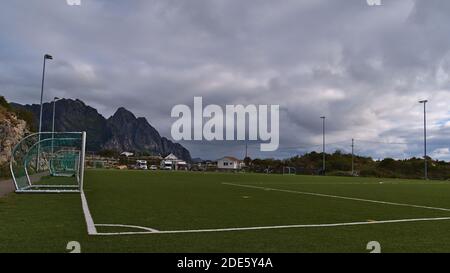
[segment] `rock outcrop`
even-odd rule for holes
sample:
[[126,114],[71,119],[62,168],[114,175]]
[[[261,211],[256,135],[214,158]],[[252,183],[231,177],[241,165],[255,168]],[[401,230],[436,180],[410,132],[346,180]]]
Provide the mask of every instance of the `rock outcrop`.
[[18,119],[16,115],[4,107],[0,106],[0,166],[6,166],[10,159],[12,151],[15,146],[25,135],[29,133],[27,124],[24,120]]

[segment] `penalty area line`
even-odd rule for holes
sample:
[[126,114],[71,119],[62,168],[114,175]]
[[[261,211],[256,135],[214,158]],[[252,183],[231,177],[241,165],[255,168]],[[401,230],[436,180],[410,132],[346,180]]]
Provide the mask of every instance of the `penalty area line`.
[[[159,231],[149,228],[145,227],[133,226],[131,227],[143,229],[154,230],[154,231],[123,232],[97,233],[91,235],[102,236],[127,235],[135,235],[158,234],[170,234],[193,233],[223,232],[242,231],[267,230],[279,229],[300,228],[317,228],[336,227],[347,226],[370,225],[396,223],[414,222],[435,221],[450,220],[450,217],[441,217],[437,218],[424,218],[406,219],[388,220],[374,221],[354,222],[342,223],[320,224],[309,224],[289,225],[267,226],[251,227],[229,228],[205,229],[183,230],[179,230]],[[109,225],[112,226],[122,226],[120,225]],[[102,225],[96,225],[99,226],[104,226]]]
[[228,183],[221,183],[224,185],[249,188],[270,191],[276,191],[281,192],[298,194],[314,196],[331,198],[348,200],[365,202],[383,204],[388,205],[401,206],[419,208],[433,210],[446,211],[450,211],[450,209],[446,208],[433,207],[420,205],[409,204],[403,203],[399,203],[384,201],[366,199],[351,197],[340,196],[334,195],[325,194],[309,192],[297,191],[293,190],[281,189],[272,188],[256,186],[240,184]]

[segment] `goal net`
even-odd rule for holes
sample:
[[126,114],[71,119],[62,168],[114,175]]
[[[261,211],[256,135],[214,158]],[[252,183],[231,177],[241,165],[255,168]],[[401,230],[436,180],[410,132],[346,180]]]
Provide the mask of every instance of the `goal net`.
[[42,192],[46,193],[53,192],[57,193],[70,192],[80,192],[82,188],[84,169],[86,138],[86,132],[66,132],[62,133],[58,132],[43,132],[28,135],[17,144],[13,150],[10,165],[11,174],[16,188],[16,192],[22,193],[31,192],[37,193]]
[[283,175],[295,175],[296,173],[296,168],[294,167],[284,166],[283,169]]
[[79,162],[80,152],[75,150],[70,150],[62,149],[64,150],[55,151],[49,160],[49,167],[50,175],[52,176],[71,177],[76,175],[79,170]]

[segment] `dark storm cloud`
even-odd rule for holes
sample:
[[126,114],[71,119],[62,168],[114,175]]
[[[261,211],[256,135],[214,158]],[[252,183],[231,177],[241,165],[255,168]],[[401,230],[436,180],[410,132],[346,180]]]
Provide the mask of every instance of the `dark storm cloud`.
[[[310,150],[320,149],[321,135],[321,115],[327,115],[327,126],[329,149],[348,150],[351,138],[383,142],[408,143],[403,145],[358,143],[358,151],[376,158],[387,156],[400,157],[421,155],[421,107],[416,100],[429,98],[430,154],[438,158],[450,160],[449,120],[450,116],[450,44],[448,38],[450,31],[450,2],[444,1],[383,0],[383,7],[369,7],[364,0],[330,0],[292,1],[252,0],[247,1],[219,0],[207,1],[147,0],[143,1],[82,0],[81,7],[67,6],[63,0],[45,0],[37,1],[20,0],[4,2],[0,11],[0,92],[10,100],[22,103],[36,103],[39,97],[42,53],[52,53],[56,58],[48,65],[46,100],[54,96],[78,98],[99,109],[107,118],[118,106],[124,106],[140,116],[145,116],[164,135],[169,136],[171,123],[170,112],[175,104],[193,105],[193,96],[203,96],[205,104],[281,104],[280,127],[281,147],[276,153],[259,153],[255,143],[248,148],[254,156],[283,157]],[[239,142],[215,143],[184,142],[195,157],[216,158],[226,154],[242,156],[245,144]]]

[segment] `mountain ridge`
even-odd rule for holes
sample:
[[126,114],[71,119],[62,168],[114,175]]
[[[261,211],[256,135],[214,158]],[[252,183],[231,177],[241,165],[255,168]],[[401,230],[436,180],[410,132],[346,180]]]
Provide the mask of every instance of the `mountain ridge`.
[[[179,143],[175,143],[165,137],[162,137],[159,133],[148,121],[145,117],[137,117],[130,111],[123,107],[119,107],[111,117],[106,118],[98,112],[98,110],[86,104],[82,101],[78,99],[60,99],[56,104],[55,127],[55,131],[86,131],[88,136],[87,145],[87,150],[91,151],[110,150],[115,150],[120,152],[127,151],[137,152],[163,156],[167,154],[172,153],[178,157],[189,162],[191,161],[190,152]],[[52,123],[53,104],[49,102],[44,104],[43,109],[43,118],[42,131],[51,131]],[[36,104],[29,104],[23,105],[15,103],[10,103],[14,108],[29,110],[33,115],[36,125],[39,121],[40,105]]]

